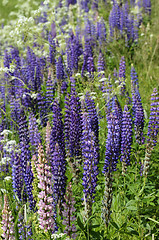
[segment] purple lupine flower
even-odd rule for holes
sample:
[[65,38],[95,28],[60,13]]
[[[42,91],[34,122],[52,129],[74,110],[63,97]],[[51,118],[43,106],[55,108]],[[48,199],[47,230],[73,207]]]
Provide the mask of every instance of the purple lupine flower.
[[29,131],[30,147],[32,155],[36,154],[36,156],[38,152],[38,148],[40,141],[41,143],[41,138],[38,128],[37,124],[36,119],[33,113],[30,113],[29,118],[29,125],[28,129]]
[[21,166],[20,157],[18,153],[16,153],[12,155],[12,182],[13,190],[14,192],[18,197],[20,201],[22,200],[22,196],[21,196],[23,185],[22,171]]
[[143,6],[145,13],[149,13],[147,14],[151,15],[151,0],[143,0]]
[[[144,112],[143,108],[139,91],[139,88],[137,84],[136,85],[133,79],[132,81],[132,86],[131,84],[132,94],[132,103],[133,107],[134,123],[135,133],[136,141],[140,144],[144,142],[143,134],[144,122]],[[137,83],[137,78],[136,81]]]
[[57,61],[56,64],[56,76],[58,80],[63,80],[65,78],[64,67],[63,63],[62,56],[60,56]]
[[68,39],[66,51],[67,55],[67,60],[68,70],[70,73],[71,74],[75,71],[79,70],[78,69],[79,56],[82,54],[82,45],[79,40],[78,37],[77,37],[72,33],[71,32],[71,37]]
[[32,50],[28,47],[27,50],[27,63],[26,70],[27,84],[29,88],[30,89],[31,89],[33,82],[34,84],[35,69],[35,65],[36,59],[35,55]]
[[32,108],[32,101],[31,97],[29,93],[30,92],[25,90],[22,97],[22,104],[26,109],[31,108]]
[[33,175],[32,173],[30,164],[31,160],[31,156],[29,148],[29,142],[28,129],[28,125],[25,114],[23,108],[20,113],[19,126],[19,138],[21,150],[21,165],[22,175],[25,183],[26,189],[28,196],[28,198],[30,205],[29,204],[31,211],[35,206],[35,202],[33,198],[32,191],[32,185]]
[[135,110],[134,120],[135,136],[138,143],[143,143],[144,139],[143,136],[144,120],[144,112],[141,100],[140,99],[137,94],[133,94],[132,98],[133,100],[133,106]]
[[81,3],[82,10],[83,8],[85,12],[88,12],[89,10],[88,4],[90,3],[90,0],[82,0]]
[[119,28],[121,36],[125,35],[124,34],[125,26],[125,17],[124,8],[122,7],[123,8],[119,8],[120,14],[120,27]]
[[120,8],[116,1],[114,1],[113,4],[113,6],[109,16],[109,20],[110,34],[110,38],[114,37],[115,28],[116,29],[120,29]]
[[21,81],[18,80],[20,79],[16,79],[16,77],[19,78],[21,78],[21,60],[19,54],[19,50],[16,48],[12,48],[10,52],[12,60],[13,63],[14,61],[15,67],[14,71],[11,75],[15,76],[15,79],[13,80],[11,80],[11,85],[13,85],[12,89],[14,97],[16,94],[21,96],[22,92],[22,85]]
[[59,96],[61,95],[61,91],[65,91],[65,86],[64,86],[66,82],[64,81],[66,78],[66,77],[63,61],[62,56],[60,56],[56,62],[56,75],[58,87],[58,92]]
[[133,88],[137,87],[135,88],[139,89],[138,76],[135,69],[133,65],[131,67],[131,79],[133,86]]
[[60,211],[61,209],[61,203],[62,203],[64,199],[64,195],[66,190],[66,178],[65,174],[66,170],[66,162],[64,156],[62,152],[59,144],[57,142],[55,145],[54,151],[52,155],[52,163],[51,168],[52,166],[53,184],[53,192],[54,204],[58,206],[59,208]]
[[49,231],[48,230],[52,232],[54,230],[54,226],[55,222],[53,218],[53,200],[52,195],[53,193],[51,185],[52,184],[51,179],[52,178],[51,169],[47,162],[45,158],[43,149],[41,145],[39,145],[38,154],[38,161],[37,172],[37,176],[39,180],[38,188],[41,190],[38,195],[38,197],[40,200],[38,204],[38,211],[39,219],[38,217],[39,223],[39,227],[45,231]]
[[12,213],[10,209],[7,195],[5,193],[4,198],[4,206],[2,212],[2,220],[1,225],[3,226],[1,226],[3,233],[2,232],[2,237],[7,240],[15,240],[15,238],[14,223]]
[[77,3],[77,0],[66,0],[66,4],[68,7],[71,3],[73,5]]
[[[4,67],[9,68],[12,61],[12,59],[10,53],[8,53],[8,50],[5,50],[4,52],[4,56],[3,61]],[[4,80],[7,84],[8,83],[8,79],[9,77],[8,73],[5,73],[4,74]],[[11,76],[12,74],[9,72],[9,73]]]
[[27,165],[26,170],[25,177],[24,175],[24,180],[27,192],[29,204],[30,209],[33,210],[34,210],[36,202],[35,204],[35,202],[32,191],[33,191],[33,187],[32,185],[33,179],[33,175],[31,167],[31,163],[29,162]]
[[51,126],[49,122],[47,122],[46,131],[45,141],[46,143],[46,158],[49,163],[50,161],[50,144],[51,130]]
[[[65,151],[64,134],[64,126],[62,121],[62,117],[61,110],[60,106],[56,98],[53,103],[52,109],[53,113],[53,117],[52,126],[50,142],[51,155],[52,157],[53,151],[54,153],[56,143],[58,142],[60,149],[62,152],[63,157],[65,158]],[[53,160],[53,157],[52,158]]]
[[99,41],[99,43],[100,45],[105,43],[106,41],[106,29],[105,24],[103,19],[100,20],[102,21],[97,22],[97,38]]
[[80,103],[79,98],[77,95],[75,88],[74,89],[72,85],[71,89],[71,93],[66,96],[65,101],[65,109],[66,107],[65,113],[66,111],[65,118],[65,133],[66,147],[68,154],[69,157],[72,158],[79,158],[81,154],[80,144],[81,134],[82,129],[81,126],[81,107]]
[[127,12],[126,11],[127,15],[125,22],[126,36],[125,43],[126,41],[126,46],[130,46],[129,45],[131,38],[132,28],[133,30],[132,21],[132,16]]
[[56,25],[54,21],[53,21],[51,25],[51,29],[50,34],[53,40],[56,36]]
[[92,5],[92,9],[93,9],[97,10],[98,8],[98,0],[93,0]]
[[46,86],[46,106],[49,112],[51,109],[51,105],[54,99],[55,91],[55,83],[53,82],[51,73],[49,70]]
[[95,69],[93,57],[93,52],[92,47],[89,40],[85,39],[85,45],[84,54],[83,54],[84,56],[82,70],[82,74],[81,74],[83,77],[84,71],[88,71],[90,74],[95,71]]
[[82,184],[84,188],[83,193],[84,191],[84,197],[87,211],[87,215],[88,219],[91,215],[92,209],[92,203],[94,199],[95,195],[95,189],[97,185],[98,166],[98,150],[96,144],[96,139],[93,131],[92,130],[90,119],[88,115],[88,113],[84,112],[82,116],[82,138],[81,143],[83,162],[83,171],[84,169],[83,175],[83,179],[82,177],[83,182]]
[[63,209],[62,214],[64,218],[62,224],[66,226],[65,230],[64,231],[67,235],[68,236],[73,239],[76,239],[77,235],[75,232],[77,231],[76,227],[74,223],[76,221],[76,217],[73,214],[76,210],[74,206],[75,202],[72,191],[72,187],[71,183],[69,183],[66,191],[65,200],[66,202],[63,203],[64,211]]
[[26,233],[25,229],[26,231],[25,227],[24,218],[24,213],[20,212],[19,211],[18,218],[18,222],[17,226],[18,226],[19,239],[21,240],[26,239]]
[[[106,80],[104,70],[105,72],[105,64],[103,56],[101,52],[102,51],[100,51],[98,59],[97,68],[97,72],[99,72],[98,76],[100,79],[99,78],[100,84],[100,88],[103,93],[107,92],[106,91],[106,87],[105,80]],[[101,73],[102,72],[104,73]]]
[[119,76],[118,74],[119,78],[119,85],[121,85],[121,94],[124,95],[126,87],[125,84],[125,77],[126,79],[125,74],[126,68],[125,64],[125,60],[124,56],[122,56],[120,61],[119,70]]
[[92,22],[87,18],[86,19],[85,26],[84,35],[86,39],[91,39],[92,34],[91,33],[91,26]]
[[100,51],[98,58],[97,68],[97,72],[99,72],[98,78],[99,77],[105,77],[104,73],[102,74],[100,74],[101,71],[105,71],[105,64],[103,56],[101,52]]
[[43,92],[41,92],[43,91],[39,92],[37,96],[38,104],[38,108],[40,115],[41,124],[44,126],[46,126],[47,120],[48,120],[46,114],[47,116],[46,102],[46,98]]
[[151,144],[155,146],[157,142],[157,135],[159,131],[159,96],[158,92],[156,88],[155,87],[151,96],[151,107],[150,111],[151,111],[149,120],[148,131],[147,135],[148,137],[147,141],[149,142],[152,141],[153,143]]
[[107,125],[108,131],[106,143],[105,161],[103,172],[105,173],[109,171],[110,172],[114,170],[116,170],[117,160],[115,155],[116,151],[115,141],[116,137],[117,134],[117,136],[119,135],[118,133],[120,129],[118,122],[115,121],[116,119],[115,115],[111,113],[108,113],[107,116],[107,121],[108,127]]
[[[112,110],[116,116],[117,117],[120,128],[121,128],[122,118],[122,109],[120,104],[117,98],[117,96],[114,96],[112,99]],[[120,151],[120,143],[119,144],[119,153]],[[118,141],[120,142],[120,140]],[[120,132],[121,134],[121,131]],[[120,136],[121,138],[121,135]]]
[[42,66],[41,66],[42,64],[41,63],[42,59],[39,59],[37,56],[36,59],[35,65],[34,69],[35,67],[34,74],[35,72],[34,81],[32,85],[33,87],[33,91],[37,92],[41,89],[41,85],[42,81],[41,81],[43,76],[42,75],[41,70]]
[[48,36],[49,48],[49,60],[50,64],[54,66],[55,64],[55,59],[56,51],[56,47],[55,42],[51,33],[50,32]]
[[9,68],[10,64],[12,61],[11,55],[8,53],[8,50],[5,50],[4,53],[4,57],[3,61],[4,67],[5,67]]
[[137,0],[130,0],[130,3],[133,8],[134,6],[134,5],[136,1]]
[[126,168],[130,163],[131,148],[132,142],[132,118],[131,116],[127,105],[125,105],[122,118],[121,131],[121,152],[122,170],[123,175],[126,171]]
[[155,87],[151,96],[151,105],[149,122],[148,129],[147,137],[148,135],[146,147],[145,156],[143,167],[143,175],[146,176],[147,176],[150,165],[150,160],[152,152],[154,148],[154,146],[156,146],[159,129],[159,96],[158,92],[156,88]]
[[113,103],[112,112],[108,112],[107,115],[108,132],[107,136],[106,145],[105,159],[105,163],[103,171],[104,173],[109,172],[116,171],[116,166],[120,155],[121,139],[121,128],[122,112],[121,108],[117,100],[118,99],[113,99]]
[[91,130],[94,132],[95,142],[97,147],[98,147],[99,139],[99,125],[97,112],[94,100],[93,100],[88,92],[87,92],[85,96],[86,111],[88,112],[88,115],[90,119]]
[[24,216],[24,209],[20,209],[19,213],[18,214],[18,220],[17,224],[18,230],[18,234],[19,240],[27,239],[28,240],[33,240],[32,235],[32,227],[30,223],[26,222],[26,218]]
[[14,130],[18,130],[18,126],[17,124],[19,120],[20,114],[19,116],[20,112],[20,100],[13,97],[10,97],[10,101],[11,115],[10,113],[11,117],[11,126]]
[[41,69],[42,71],[43,60],[40,58],[36,57],[36,56],[32,50],[28,47],[27,56],[27,64],[26,68],[27,80],[27,84],[30,90],[31,89],[37,92],[39,89],[40,91],[41,85],[42,76]]
[[93,57],[89,56],[88,55],[87,64],[87,70],[89,73],[91,77],[93,74],[93,72],[95,72],[94,60]]

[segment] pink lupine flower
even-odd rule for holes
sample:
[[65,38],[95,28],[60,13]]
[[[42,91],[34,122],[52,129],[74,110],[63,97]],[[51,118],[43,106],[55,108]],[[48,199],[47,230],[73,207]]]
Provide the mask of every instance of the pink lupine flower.
[[38,186],[41,190],[38,196],[40,200],[38,204],[39,223],[39,227],[45,231],[47,231],[51,229],[53,232],[54,228],[54,219],[53,217],[54,215],[52,202],[53,202],[52,194],[53,192],[51,186],[51,175],[50,170],[51,170],[49,165],[47,165],[47,161],[44,156],[44,152],[42,147],[43,146],[39,145],[38,156],[37,176],[39,180],[39,182]]
[[7,195],[5,195],[4,198],[4,207],[2,211],[2,223],[1,221],[2,226],[3,234],[2,232],[2,237],[6,240],[15,240],[14,227],[12,212],[10,210],[8,199]]

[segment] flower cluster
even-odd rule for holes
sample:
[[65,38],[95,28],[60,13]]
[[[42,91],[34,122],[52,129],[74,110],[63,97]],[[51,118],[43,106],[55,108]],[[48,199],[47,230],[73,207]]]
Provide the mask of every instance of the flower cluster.
[[120,153],[120,130],[121,132],[120,119],[117,117],[119,116],[114,113],[116,112],[112,112],[107,114],[107,124],[108,131],[106,143],[105,161],[105,163],[103,171],[104,173],[109,172],[115,171],[116,169],[116,167]]
[[45,231],[49,231],[47,230],[53,231],[54,229],[53,209],[53,204],[52,206],[53,200],[52,195],[53,193],[51,185],[51,177],[52,179],[51,169],[49,165],[48,165],[44,155],[43,149],[41,145],[39,145],[38,154],[38,155],[37,176],[39,180],[38,188],[42,191],[39,192],[38,198],[40,199],[38,205],[39,225],[39,227]]
[[131,79],[132,83],[131,87],[132,91],[132,106],[134,121],[135,134],[136,140],[139,144],[142,144],[144,141],[143,135],[144,121],[144,112],[141,100],[141,97],[139,92],[139,88],[137,75],[134,68],[132,66],[131,71]]
[[65,113],[66,111],[65,118],[65,138],[66,142],[67,156],[69,156],[71,158],[79,158],[81,154],[80,144],[81,134],[81,107],[80,103],[79,98],[77,95],[77,93],[74,87],[72,85],[71,89],[71,93],[66,95],[65,102]]
[[147,176],[150,164],[150,160],[152,151],[157,142],[157,138],[159,130],[159,96],[158,92],[156,88],[154,88],[154,90],[151,96],[151,105],[149,123],[148,127],[148,131],[147,135],[148,137],[146,147],[145,157],[144,161],[143,170],[143,175],[146,176]]
[[15,237],[14,226],[12,213],[10,209],[7,195],[5,193],[4,198],[4,206],[2,212],[2,228],[3,232],[2,237],[7,240],[15,240]]
[[76,219],[76,218],[73,214],[76,210],[74,206],[75,202],[72,191],[72,187],[71,183],[69,183],[66,191],[65,200],[66,202],[63,203],[64,211],[63,209],[62,214],[64,218],[62,224],[66,226],[64,233],[66,233],[70,238],[75,239],[76,239],[77,235],[75,232],[77,231],[76,227],[74,223]]
[[91,128],[91,124],[90,119],[88,113],[84,112],[82,115],[82,140],[81,145],[82,149],[83,167],[84,172],[83,173],[83,179],[82,177],[84,190],[84,195],[86,202],[87,215],[90,217],[92,209],[92,204],[94,197],[95,193],[95,189],[97,185],[98,166],[98,152],[96,143],[96,139],[94,133]]

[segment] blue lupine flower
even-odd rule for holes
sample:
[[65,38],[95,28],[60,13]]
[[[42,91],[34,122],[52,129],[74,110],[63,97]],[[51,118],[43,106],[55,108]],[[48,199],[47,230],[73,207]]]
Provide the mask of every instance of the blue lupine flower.
[[71,93],[66,96],[65,100],[65,109],[66,107],[65,113],[66,111],[65,118],[65,132],[66,148],[69,156],[74,158],[75,157],[79,158],[81,154],[80,144],[81,134],[82,129],[81,126],[81,107],[80,103],[79,98],[77,95],[75,88],[72,85],[71,89]]
[[88,115],[90,119],[90,123],[91,129],[94,133],[95,141],[98,147],[99,139],[99,125],[97,112],[94,100],[93,100],[88,92],[87,92],[85,96],[85,100],[86,112],[88,112]]
[[13,154],[12,165],[12,184],[14,193],[17,195],[20,201],[22,200],[22,195],[21,197],[23,185],[22,171],[21,166],[20,157],[18,153],[14,153],[16,154]]
[[[143,134],[144,122],[144,112],[143,108],[139,91],[138,83],[137,78],[135,75],[131,74],[132,78],[132,87],[131,85],[132,91],[132,101],[133,109],[134,123],[135,133],[136,141],[140,144],[144,142]],[[133,76],[135,77],[133,80]]]
[[51,65],[55,65],[55,61],[56,49],[55,41],[54,40],[51,33],[50,32],[48,36],[49,48],[49,61]]
[[61,149],[61,147],[56,141],[55,145],[54,150],[52,154],[52,160],[51,165],[53,177],[53,195],[55,204],[59,204],[60,209],[61,207],[61,203],[62,203],[64,199],[64,195],[66,190],[66,178],[65,174],[66,170],[66,162],[63,153]]
[[148,134],[147,132],[148,137],[147,141],[150,142],[151,142],[152,145],[155,146],[157,142],[157,137],[159,130],[159,96],[158,92],[156,88],[155,87],[151,96],[151,104],[150,115],[148,129]]
[[121,107],[116,98],[113,100],[112,112],[108,112],[107,115],[107,121],[108,127],[107,125],[108,131],[106,143],[105,162],[104,168],[103,171],[104,173],[109,172],[116,171],[116,166],[120,155],[121,141],[121,127],[122,115],[122,111]]
[[119,85],[121,85],[121,94],[124,95],[125,93],[126,86],[125,85],[125,77],[126,79],[125,74],[126,69],[125,60],[124,56],[122,56],[120,61],[119,70],[119,76],[118,74],[119,78]]
[[[64,134],[64,127],[62,119],[61,109],[59,104],[57,100],[58,99],[55,99],[52,107],[53,115],[52,127],[51,134],[50,143],[51,155],[51,157],[53,153],[55,148],[56,143],[58,143],[63,156],[65,159],[65,151]],[[53,157],[52,158],[53,160]]]
[[147,14],[151,15],[151,0],[143,0],[143,5],[145,13],[149,13]]
[[151,155],[155,145],[156,145],[157,141],[158,134],[159,130],[159,95],[156,88],[155,87],[151,96],[151,105],[149,122],[148,129],[147,137],[148,135],[146,147],[145,156],[144,162],[142,170],[143,170],[143,175],[146,176],[147,176],[150,165],[150,163]]
[[92,209],[92,203],[95,196],[95,189],[97,185],[98,166],[98,151],[96,143],[96,139],[94,135],[94,133],[91,128],[90,117],[89,119],[88,113],[84,112],[82,116],[82,140],[81,145],[82,149],[83,165],[83,171],[84,169],[83,175],[83,179],[82,177],[83,182],[82,184],[84,188],[84,195],[86,202],[87,211],[88,217],[90,217]]

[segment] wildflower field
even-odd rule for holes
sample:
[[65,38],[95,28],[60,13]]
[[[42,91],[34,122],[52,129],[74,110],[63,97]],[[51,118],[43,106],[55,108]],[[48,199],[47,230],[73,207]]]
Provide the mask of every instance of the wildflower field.
[[159,136],[159,0],[43,0],[0,0],[0,6],[0,183],[0,239],[11,240],[49,240],[53,239],[70,240],[159,240]]

